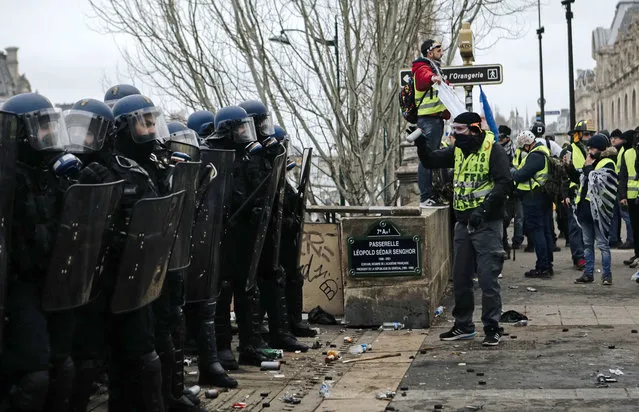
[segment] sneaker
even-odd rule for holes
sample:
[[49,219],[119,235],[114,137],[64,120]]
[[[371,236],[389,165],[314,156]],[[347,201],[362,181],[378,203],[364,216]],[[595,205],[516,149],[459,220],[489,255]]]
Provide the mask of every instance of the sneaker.
[[422,202],[420,202],[420,207],[423,208],[432,207],[441,206],[441,203],[434,199],[434,198],[430,198]]
[[466,340],[474,338],[476,336],[476,332],[470,332],[464,331],[454,326],[450,331],[443,333],[439,335],[440,340],[445,341]]
[[634,242],[629,242],[627,241],[625,242],[619,246],[619,249],[626,250],[635,248],[634,247]]
[[584,269],[586,265],[586,261],[583,257],[582,259],[579,259],[574,265],[574,267],[578,270],[584,270]]
[[588,274],[584,273],[583,275],[575,280],[575,284],[581,284],[592,283],[594,280],[593,274]]
[[552,270],[553,269],[542,270],[534,269],[530,271],[529,271],[524,274],[526,278],[536,278],[547,279],[552,278],[553,274],[554,274]]
[[487,332],[485,337],[482,343],[483,346],[496,346],[499,344],[501,336],[503,332],[504,331],[500,328],[499,330]]
[[612,275],[610,274],[606,275],[604,275],[602,279],[602,285],[607,286],[613,285],[612,284]]
[[628,266],[634,263],[639,257],[635,255],[633,255],[630,259],[624,260],[623,263],[624,265],[628,265]]
[[639,266],[639,257],[637,258],[635,258],[628,266],[631,268],[637,268],[635,267]]

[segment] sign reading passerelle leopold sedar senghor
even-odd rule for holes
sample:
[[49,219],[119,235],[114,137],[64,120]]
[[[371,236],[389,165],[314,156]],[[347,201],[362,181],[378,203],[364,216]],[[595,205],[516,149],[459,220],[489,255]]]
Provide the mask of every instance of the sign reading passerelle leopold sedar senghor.
[[412,276],[418,276],[422,274],[419,236],[403,235],[388,221],[381,220],[371,226],[366,236],[359,237],[347,237],[348,250],[349,276],[354,277]]

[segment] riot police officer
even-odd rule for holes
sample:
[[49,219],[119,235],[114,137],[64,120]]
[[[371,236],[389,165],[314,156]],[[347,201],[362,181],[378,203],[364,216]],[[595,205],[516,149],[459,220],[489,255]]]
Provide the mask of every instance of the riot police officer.
[[81,163],[74,155],[65,155],[63,150],[68,141],[67,131],[63,119],[46,97],[33,93],[25,93],[11,98],[4,104],[2,111],[17,116],[17,145],[16,184],[9,250],[9,276],[6,315],[8,319],[0,363],[0,409],[5,408],[16,411],[67,410],[75,366],[70,356],[73,327],[73,314],[71,309],[45,314],[42,305],[44,283],[53,251],[64,191],[73,182],[68,179],[79,171]]
[[187,127],[192,130],[196,132],[200,139],[204,139],[210,135],[214,132],[214,125],[215,115],[211,111],[205,110],[196,111],[191,114],[187,120]]
[[121,99],[127,96],[132,95],[140,95],[141,91],[134,86],[127,84],[119,84],[111,87],[105,92],[104,101],[109,108],[113,108],[114,105]]

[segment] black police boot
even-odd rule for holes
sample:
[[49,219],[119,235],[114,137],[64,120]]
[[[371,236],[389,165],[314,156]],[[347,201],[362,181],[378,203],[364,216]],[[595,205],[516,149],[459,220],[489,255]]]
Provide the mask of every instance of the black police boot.
[[[214,327],[217,346],[217,354],[219,362],[225,370],[236,370],[240,368],[231,349],[232,336],[232,332],[230,320],[230,303],[232,296],[232,290],[226,281],[222,286],[215,313],[215,320]],[[198,311],[202,310],[202,306],[207,303],[199,303]],[[238,307],[236,302],[235,307]]]
[[275,355],[268,354],[262,350],[268,348],[268,346],[259,333],[259,329],[261,321],[260,300],[258,287],[254,287],[250,290],[245,292],[245,295],[236,299],[235,311],[238,324],[240,345],[238,363],[247,365],[260,366],[261,362],[275,360]]
[[131,388],[127,388],[127,390],[135,391],[139,397],[138,402],[146,412],[164,412],[164,405],[162,393],[162,366],[158,354],[154,351],[140,357],[130,376],[131,381],[133,384]]
[[316,330],[312,329],[309,324],[302,319],[303,305],[303,278],[299,270],[295,270],[292,277],[287,271],[285,294],[290,330],[296,337],[313,337],[317,335]]
[[269,343],[271,347],[282,349],[288,352],[293,352],[298,351],[307,352],[309,347],[302,343],[298,342],[294,335],[290,332],[288,319],[288,315],[284,285],[285,285],[285,275],[284,271],[281,267],[269,278],[263,279],[261,283],[261,287],[264,294],[264,300],[268,313],[269,328],[270,332],[269,337]]
[[235,388],[239,385],[236,380],[228,375],[218,360],[214,318],[216,310],[216,300],[210,300],[200,305],[200,323],[196,339],[198,350],[199,385],[223,387],[226,388]]
[[48,393],[44,411],[50,411],[54,412],[61,411],[68,411],[70,406],[70,402],[75,374],[75,369],[73,361],[70,356],[56,361],[54,361],[50,370],[50,375]]
[[101,363],[96,360],[77,360],[75,363],[75,376],[70,404],[70,412],[86,412],[87,410],[90,397],[93,393],[93,385],[101,370]]

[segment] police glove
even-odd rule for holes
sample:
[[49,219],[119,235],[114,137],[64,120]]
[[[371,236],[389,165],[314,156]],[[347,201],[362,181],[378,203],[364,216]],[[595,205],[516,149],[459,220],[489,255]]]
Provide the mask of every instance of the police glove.
[[97,184],[110,182],[114,181],[112,173],[108,169],[102,165],[96,162],[92,162],[81,170],[79,175],[78,182],[82,184]]
[[486,214],[485,210],[484,210],[480,208],[476,208],[471,214],[469,219],[468,226],[472,229],[477,229],[485,220],[485,214]]

